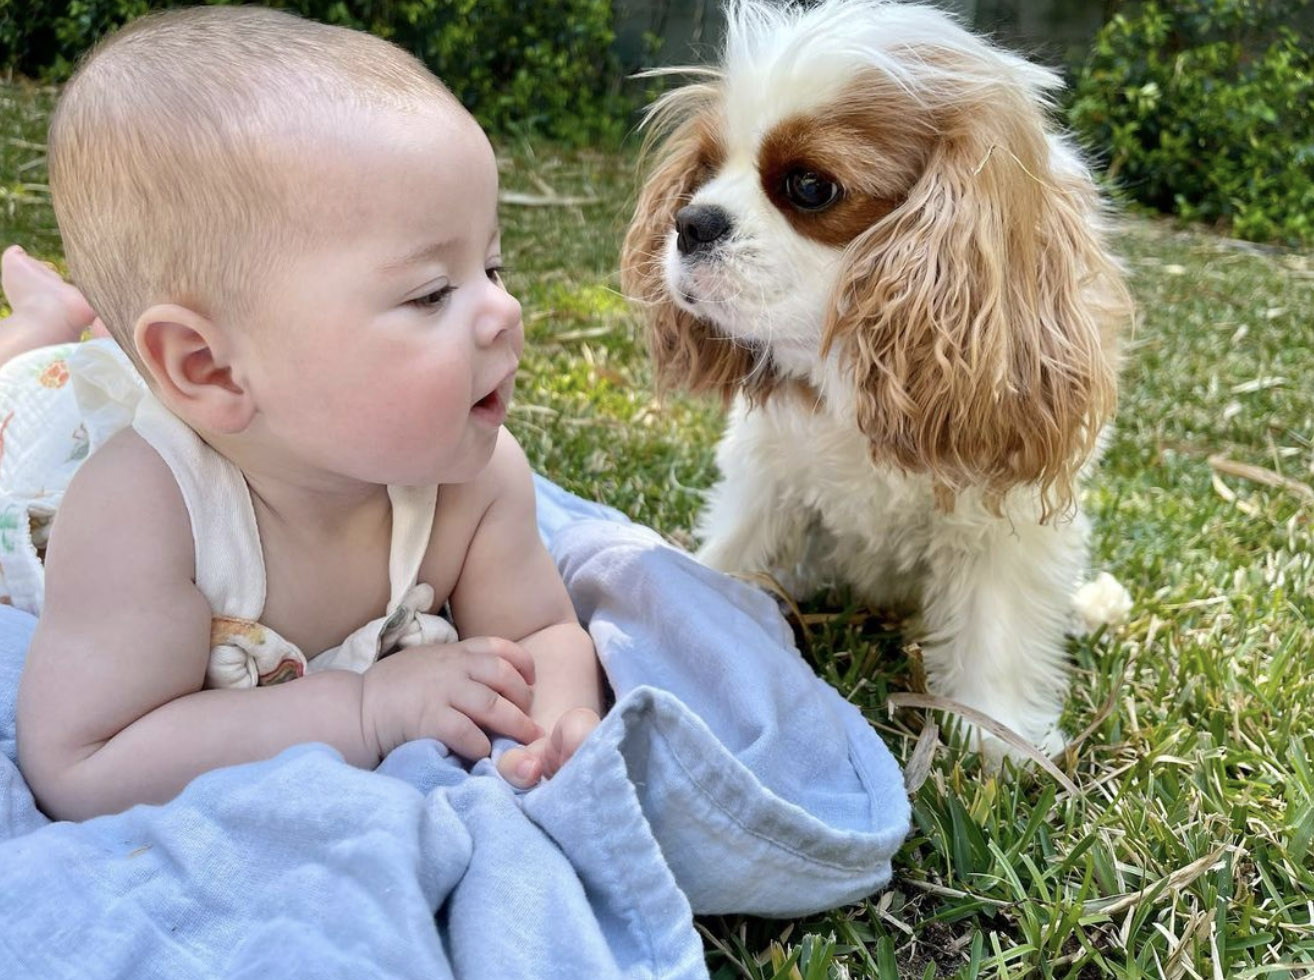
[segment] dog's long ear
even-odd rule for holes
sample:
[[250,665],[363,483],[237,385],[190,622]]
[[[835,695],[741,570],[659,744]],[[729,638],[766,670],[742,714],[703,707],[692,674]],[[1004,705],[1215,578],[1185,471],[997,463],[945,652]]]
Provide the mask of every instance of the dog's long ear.
[[[681,387],[696,392],[714,392],[727,401],[754,374],[755,358],[751,349],[736,344],[674,303],[664,277],[664,258],[677,211],[688,203],[698,187],[712,176],[722,157],[718,120],[719,91],[713,83],[687,86],[666,95],[650,116],[650,140],[661,145],[647,148],[655,163],[645,181],[621,251],[621,285],[626,295],[640,304],[647,323],[649,345],[659,388]],[[676,115],[682,118],[662,140],[663,124]]]
[[926,169],[901,206],[854,243],[835,298],[825,341],[848,356],[855,374],[857,420],[876,460],[932,476],[940,493],[980,486],[993,507],[1010,488],[1026,483],[1038,486],[1044,517],[1072,509],[1075,478],[1115,405],[1115,332],[1131,311],[1119,269],[1100,239],[1097,192],[1075,156],[1050,141],[1035,93],[1005,85],[945,111]]

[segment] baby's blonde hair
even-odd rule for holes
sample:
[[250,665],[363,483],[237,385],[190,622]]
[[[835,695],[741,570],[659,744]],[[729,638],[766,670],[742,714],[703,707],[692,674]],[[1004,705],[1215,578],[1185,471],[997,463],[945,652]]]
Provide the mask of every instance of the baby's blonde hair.
[[141,18],[101,43],[87,58],[62,94],[49,129],[49,166],[52,197],[71,275],[125,351],[137,359],[132,333],[137,318],[154,303],[179,303],[214,319],[249,314],[268,275],[317,228],[304,212],[314,203],[315,188],[298,187],[294,137],[352,117],[351,110],[411,109],[443,103],[463,113],[454,97],[416,58],[378,37],[263,8],[218,6],[170,11]]

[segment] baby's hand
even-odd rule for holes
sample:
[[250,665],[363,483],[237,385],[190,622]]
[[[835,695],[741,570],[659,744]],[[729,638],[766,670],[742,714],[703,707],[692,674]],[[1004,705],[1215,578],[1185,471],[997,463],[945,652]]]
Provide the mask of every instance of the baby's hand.
[[542,736],[542,731],[529,717],[535,666],[529,653],[510,640],[479,636],[456,643],[407,647],[375,663],[362,676],[362,731],[367,745],[376,747],[380,759],[404,742],[420,738],[436,738],[457,754],[471,761],[489,756],[491,745],[486,731],[505,735],[528,744]]
[[601,722],[598,713],[589,708],[577,707],[566,712],[559,718],[550,735],[536,739],[523,746],[507,750],[498,760],[498,769],[502,776],[514,786],[525,790],[541,780],[553,776],[572,756],[585,739]]

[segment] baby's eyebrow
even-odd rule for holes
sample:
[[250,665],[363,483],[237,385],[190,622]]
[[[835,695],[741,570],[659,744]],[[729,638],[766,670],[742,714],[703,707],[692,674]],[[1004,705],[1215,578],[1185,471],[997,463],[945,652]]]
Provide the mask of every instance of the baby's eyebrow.
[[[425,262],[443,258],[446,253],[460,246],[460,239],[450,238],[425,244],[397,258],[385,261],[381,266],[381,271],[386,274],[401,272],[411,267]],[[495,226],[489,238],[489,243],[497,242],[500,238],[500,226]]]
[[381,270],[385,273],[391,273],[403,271],[415,265],[441,258],[458,244],[456,239],[446,239],[440,241],[427,243],[397,258],[385,261],[381,266]]

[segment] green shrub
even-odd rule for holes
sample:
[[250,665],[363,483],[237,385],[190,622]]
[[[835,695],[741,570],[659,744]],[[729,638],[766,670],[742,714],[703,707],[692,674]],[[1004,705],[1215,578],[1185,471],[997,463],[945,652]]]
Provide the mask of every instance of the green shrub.
[[611,0],[499,0],[445,0],[442,30],[421,28],[396,39],[423,58],[486,125],[500,132],[545,133],[577,144],[596,136],[619,138],[630,123],[630,109],[620,92],[621,71],[611,48],[613,40]]
[[[287,9],[320,21],[366,30],[396,42],[425,60],[487,128],[502,134],[546,136],[572,143],[616,139],[625,132],[633,104],[618,88],[621,75],[614,53],[611,0],[270,0],[265,5]],[[34,77],[58,80],[68,76],[80,55],[101,36],[147,11],[186,4],[179,0],[0,0],[0,66]]]
[[1068,119],[1089,144],[1108,153],[1108,172],[1132,197],[1164,212],[1216,224],[1242,239],[1314,244],[1314,56],[1289,27],[1307,10],[1310,0],[1169,0],[1165,3],[1149,2],[1113,17],[1101,31],[1075,85]]

